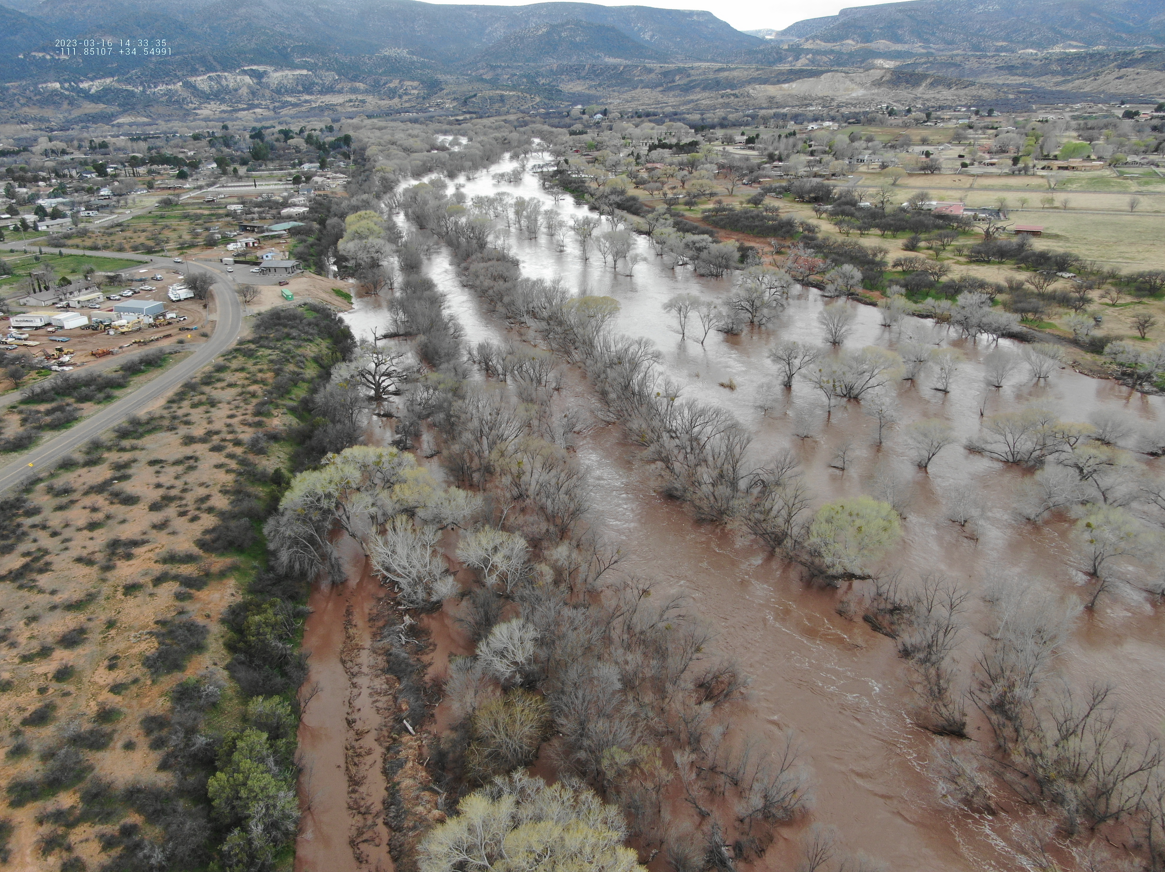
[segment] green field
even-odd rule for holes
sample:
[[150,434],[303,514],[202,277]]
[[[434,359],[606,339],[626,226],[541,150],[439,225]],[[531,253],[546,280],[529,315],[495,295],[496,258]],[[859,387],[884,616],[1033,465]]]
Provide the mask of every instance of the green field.
[[6,288],[16,284],[26,277],[32,271],[44,264],[51,266],[57,279],[63,276],[76,277],[82,276],[86,267],[92,265],[98,272],[114,272],[142,265],[141,261],[119,258],[69,254],[61,255],[46,253],[37,260],[34,254],[8,256],[3,259],[13,271],[13,275],[0,279],[0,288]]

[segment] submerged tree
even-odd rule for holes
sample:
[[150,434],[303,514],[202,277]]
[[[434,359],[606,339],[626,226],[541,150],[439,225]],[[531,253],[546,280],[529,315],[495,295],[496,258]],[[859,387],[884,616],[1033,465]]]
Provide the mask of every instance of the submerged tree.
[[819,509],[810,525],[807,543],[809,548],[821,561],[828,574],[836,576],[866,576],[876,562],[899,540],[902,530],[899,514],[889,505],[866,496],[859,496],[825,504]]

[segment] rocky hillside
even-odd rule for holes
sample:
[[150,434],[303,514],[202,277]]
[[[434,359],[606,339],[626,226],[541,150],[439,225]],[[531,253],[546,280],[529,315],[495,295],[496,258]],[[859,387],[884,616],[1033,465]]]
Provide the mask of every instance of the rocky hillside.
[[777,35],[782,41],[799,40],[807,44],[824,45],[881,43],[930,51],[997,52],[1016,49],[1047,50],[1057,49],[1165,47],[1165,6],[1158,0],[1016,0],[1002,5],[995,0],[912,0],[908,2],[844,9],[836,16],[800,21]]

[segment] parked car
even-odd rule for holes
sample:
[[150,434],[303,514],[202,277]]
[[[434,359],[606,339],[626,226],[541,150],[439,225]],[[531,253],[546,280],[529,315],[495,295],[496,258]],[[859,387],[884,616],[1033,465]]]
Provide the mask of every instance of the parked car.
[[256,273],[256,274],[261,272],[261,268],[257,267],[253,267],[250,271],[252,273]]
[[173,259],[173,263],[177,263],[179,264],[183,263],[183,259],[178,257],[177,257]]
[[281,286],[286,286],[290,283],[289,282],[288,280],[281,280],[277,283]]

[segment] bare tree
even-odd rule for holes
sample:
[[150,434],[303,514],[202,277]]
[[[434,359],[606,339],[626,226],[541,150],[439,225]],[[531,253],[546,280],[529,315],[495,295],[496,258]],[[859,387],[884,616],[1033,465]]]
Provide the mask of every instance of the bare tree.
[[815,362],[821,354],[820,350],[793,340],[778,340],[770,349],[767,356],[773,363],[777,365],[783,379],[782,383],[785,388],[791,388],[796,376],[801,370]]
[[1001,348],[996,348],[984,359],[986,381],[989,386],[996,388],[1002,388],[1010,374],[1014,371],[1016,364],[1016,358],[1011,352]]
[[1031,371],[1034,380],[1040,380],[1047,379],[1056,368],[1062,357],[1061,349],[1057,346],[1049,343],[1037,343],[1033,345],[1025,345],[1021,350],[1021,355]]
[[1137,312],[1131,317],[1131,322],[1140,339],[1146,339],[1148,331],[1157,324],[1157,319],[1151,314],[1147,312]]
[[963,356],[957,348],[940,348],[931,355],[935,368],[935,381],[932,388],[944,393],[949,392],[952,379]]
[[863,399],[862,408],[863,413],[877,422],[877,443],[880,447],[884,441],[885,430],[900,420],[901,411],[897,399],[885,388],[870,392],[867,397]]
[[852,331],[852,326],[856,318],[856,314],[844,301],[828,304],[819,312],[818,320],[824,330],[826,341],[833,346],[841,345]]
[[686,293],[674,296],[667,301],[664,306],[665,311],[671,312],[676,315],[682,339],[686,339],[686,330],[689,318],[692,312],[699,306],[700,300],[696,295]]
[[252,284],[246,283],[237,285],[236,289],[239,297],[245,307],[250,305],[253,301],[257,299],[260,294],[260,288]]
[[925,419],[907,425],[904,429],[904,436],[910,451],[913,462],[921,469],[926,470],[933,459],[942,449],[954,441],[953,431],[949,423],[940,419]]
[[200,270],[192,271],[186,276],[185,281],[186,285],[193,293],[196,300],[203,301],[207,300],[215,281],[214,277],[205,271]]

